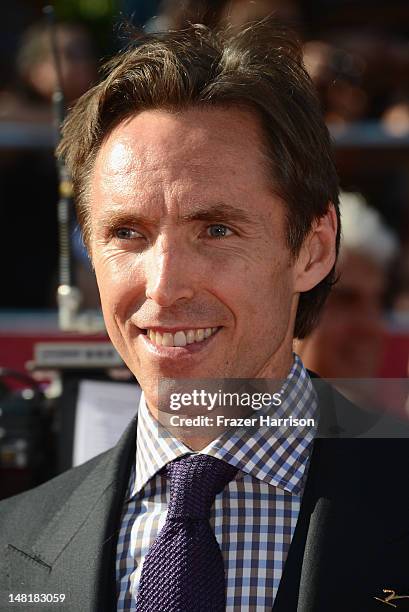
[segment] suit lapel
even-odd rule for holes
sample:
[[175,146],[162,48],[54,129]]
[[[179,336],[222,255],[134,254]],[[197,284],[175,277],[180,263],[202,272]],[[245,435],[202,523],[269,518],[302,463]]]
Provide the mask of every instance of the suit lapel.
[[[329,449],[325,446],[327,441],[317,438],[314,443],[307,478],[297,523],[273,608],[274,612],[286,612],[290,611],[309,612],[313,609],[311,602],[315,600],[315,595],[318,588],[317,577],[320,564],[320,541],[323,533],[327,532],[331,500],[322,495],[328,481],[328,470],[330,466],[330,460]],[[319,421],[318,436],[324,436],[329,431],[336,431],[337,424],[330,387],[322,385],[320,380],[316,390],[318,395]]]
[[326,453],[326,449],[322,447],[322,440],[317,440],[314,445],[309,472],[296,527],[273,608],[274,612],[287,612],[291,611],[304,612],[310,612],[317,609],[311,604],[315,600],[317,591],[320,586],[318,578],[321,559],[322,541],[322,535],[327,533],[331,506],[331,501],[320,495],[320,483],[325,477],[320,471],[320,467],[328,466]]
[[134,419],[115,448],[102,455],[96,460],[93,468],[74,490],[66,502],[59,508],[57,499],[55,505],[57,509],[30,547],[19,541],[18,535],[7,548],[11,592],[66,593],[65,610],[107,612],[115,608],[116,595],[115,578],[115,553],[123,500],[128,482],[130,466],[134,458],[136,429],[136,419]]

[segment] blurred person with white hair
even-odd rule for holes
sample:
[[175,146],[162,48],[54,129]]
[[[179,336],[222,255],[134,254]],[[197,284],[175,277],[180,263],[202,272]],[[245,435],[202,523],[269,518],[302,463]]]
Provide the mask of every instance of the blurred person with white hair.
[[383,299],[386,288],[388,267],[397,252],[398,244],[394,234],[384,224],[378,212],[369,206],[361,194],[342,192],[340,199],[342,226],[341,250],[338,266],[338,280],[331,293],[323,311],[320,323],[308,337],[297,345],[297,350],[309,369],[326,378],[371,378],[377,375],[382,357],[386,330],[383,319]]

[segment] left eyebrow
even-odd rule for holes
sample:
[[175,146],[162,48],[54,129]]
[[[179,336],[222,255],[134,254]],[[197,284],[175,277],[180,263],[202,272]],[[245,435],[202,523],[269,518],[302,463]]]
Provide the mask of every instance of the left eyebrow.
[[219,203],[206,208],[201,209],[184,214],[179,217],[182,222],[201,221],[216,222],[228,221],[242,223],[251,223],[254,219],[243,210],[224,203]]

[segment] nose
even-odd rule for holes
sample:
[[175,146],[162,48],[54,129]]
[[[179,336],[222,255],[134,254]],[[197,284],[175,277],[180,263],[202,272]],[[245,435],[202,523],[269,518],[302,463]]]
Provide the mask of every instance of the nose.
[[152,247],[145,254],[145,270],[146,288],[145,293],[147,298],[152,300],[162,307],[170,307],[178,301],[183,299],[188,300],[192,298],[194,294],[195,273],[192,264],[192,256],[188,254],[187,249],[177,237],[159,236]]

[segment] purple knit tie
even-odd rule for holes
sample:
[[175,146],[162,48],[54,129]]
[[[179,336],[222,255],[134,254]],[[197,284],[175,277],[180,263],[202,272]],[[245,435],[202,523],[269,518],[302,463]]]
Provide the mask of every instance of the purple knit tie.
[[137,600],[137,610],[143,612],[224,612],[226,604],[224,566],[221,551],[209,523],[210,511],[216,496],[235,476],[238,469],[214,457],[199,454],[185,456],[169,463],[166,467],[167,476],[170,480],[170,501],[165,524],[146,555],[143,565]]

